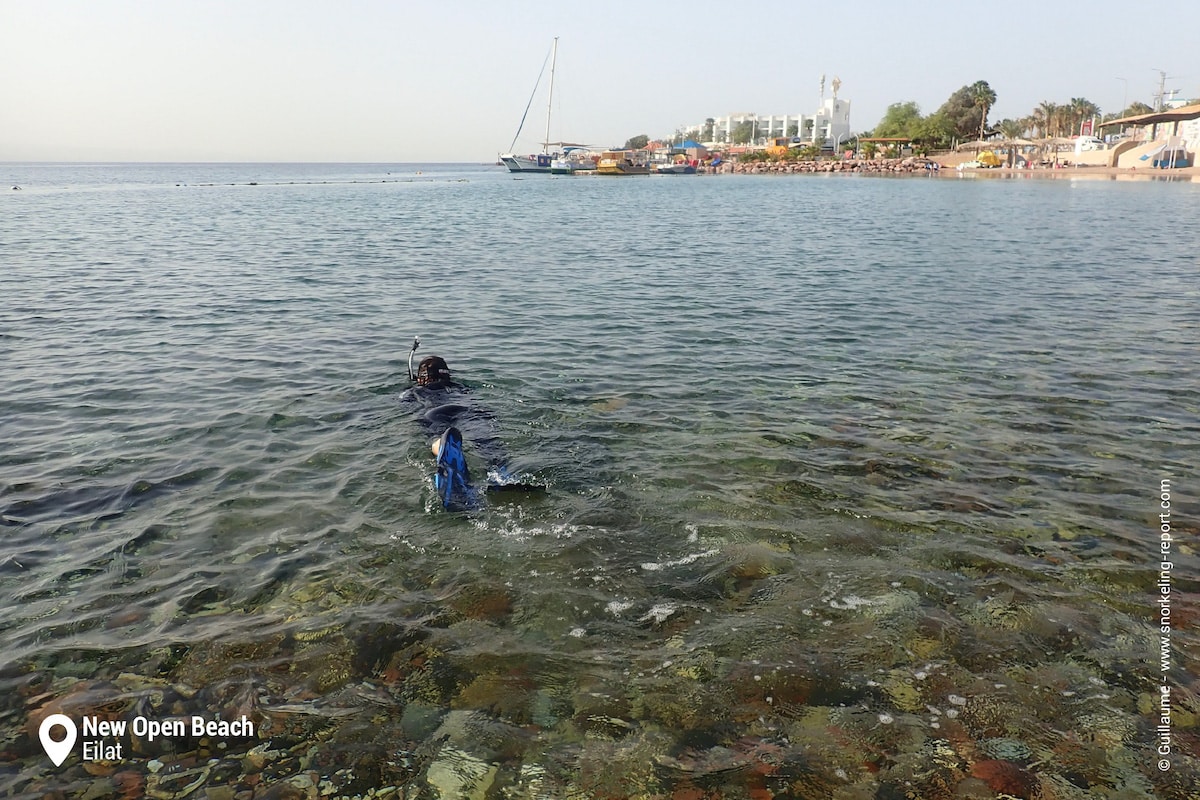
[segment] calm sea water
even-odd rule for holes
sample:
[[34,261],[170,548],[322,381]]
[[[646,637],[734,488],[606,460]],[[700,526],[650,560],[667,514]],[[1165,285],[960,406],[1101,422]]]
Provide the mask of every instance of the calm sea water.
[[[1200,185],[1143,181],[816,177],[515,178],[490,165],[0,165],[0,375],[0,795],[135,796],[144,786],[168,797],[217,788],[359,794],[394,786],[408,797],[650,797],[694,790],[724,797],[950,797],[985,785],[1019,795],[1182,797],[1197,784],[1197,447],[1200,443],[1200,267],[1188,221],[1200,218]],[[422,354],[439,353],[491,415],[518,473],[549,488],[545,494],[498,498],[471,514],[444,514],[433,500],[428,435],[401,400],[409,344],[418,334]],[[259,727],[250,738],[131,740],[110,764],[85,763],[81,747],[58,769],[41,753],[36,727],[52,711],[126,719],[248,715]],[[1160,635],[1162,495],[1170,500],[1169,635]],[[1167,769],[1160,769],[1160,687],[1168,685],[1174,714]]]

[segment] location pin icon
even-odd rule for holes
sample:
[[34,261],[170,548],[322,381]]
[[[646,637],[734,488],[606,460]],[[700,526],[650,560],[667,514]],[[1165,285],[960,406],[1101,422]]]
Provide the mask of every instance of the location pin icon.
[[[75,723],[64,714],[59,713],[50,715],[42,721],[39,731],[40,739],[45,751],[56,767],[61,765],[71,752],[77,737],[77,729]],[[51,730],[56,726],[61,726],[65,731],[65,735],[61,741],[57,741],[51,737]]]

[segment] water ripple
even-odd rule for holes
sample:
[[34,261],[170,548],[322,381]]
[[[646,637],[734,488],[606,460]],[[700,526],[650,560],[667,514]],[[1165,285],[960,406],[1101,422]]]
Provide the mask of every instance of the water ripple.
[[[1003,679],[1031,714],[1042,673],[1076,673],[1135,692],[1152,676],[1122,673],[1146,627],[1159,481],[1189,479],[1199,438],[1195,258],[1182,241],[1127,222],[1153,201],[1196,211],[1200,194],[1176,185],[861,180],[511,181],[497,172],[430,170],[427,181],[381,182],[353,169],[194,167],[63,169],[3,200],[0,338],[7,385],[0,402],[0,653],[0,685],[135,673],[200,684],[237,675],[271,675],[270,690],[329,704],[346,687],[395,684],[394,716],[472,709],[545,732],[546,758],[568,757],[576,729],[612,739],[642,726],[694,743],[752,720],[852,704],[889,716],[919,712]],[[408,342],[419,333],[488,408],[515,470],[549,489],[457,516],[434,510],[428,435],[402,400]],[[1195,553],[1176,550],[1179,585],[1194,593]],[[1195,672],[1196,636],[1178,631],[1179,668]],[[1195,507],[1179,489],[1180,536],[1194,534]],[[969,734],[995,739],[979,708],[965,706]],[[657,763],[683,764],[678,747]],[[1062,730],[1081,724],[1062,709]],[[941,670],[927,685],[910,676]]]

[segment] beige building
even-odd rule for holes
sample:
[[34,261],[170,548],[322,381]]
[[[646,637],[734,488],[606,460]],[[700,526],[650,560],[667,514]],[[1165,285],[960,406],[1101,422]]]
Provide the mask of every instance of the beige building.
[[1105,123],[1101,127],[1120,129],[1126,127],[1139,128],[1139,134],[1118,144],[1110,150],[1104,151],[1104,165],[1125,168],[1153,167],[1168,164],[1172,166],[1195,166],[1197,154],[1200,150],[1200,103],[1118,119]]

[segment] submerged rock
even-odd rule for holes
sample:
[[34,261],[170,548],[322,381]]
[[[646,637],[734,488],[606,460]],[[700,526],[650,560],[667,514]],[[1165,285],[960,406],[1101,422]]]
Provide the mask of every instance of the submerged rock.
[[467,619],[490,621],[498,623],[504,621],[513,611],[513,599],[512,592],[509,588],[498,582],[478,582],[464,586],[457,590],[449,600],[450,607]]
[[451,704],[456,709],[483,709],[503,719],[519,724],[529,724],[532,720],[535,695],[533,682],[529,677],[520,675],[503,675],[489,674],[478,676],[461,691]]
[[507,724],[481,712],[468,710],[451,710],[431,737],[435,740],[446,740],[450,745],[476,753],[487,760],[499,758],[514,758],[521,754],[527,745],[531,735],[522,728]]
[[1014,762],[1028,762],[1032,757],[1032,751],[1030,747],[1020,740],[1009,738],[991,738],[980,743],[980,750],[990,758]]
[[444,708],[437,706],[414,702],[406,705],[401,715],[400,724],[402,732],[409,740],[418,741],[426,739],[439,727],[446,712]]
[[453,746],[447,745],[441,749],[437,758],[429,767],[426,774],[426,781],[436,797],[445,800],[484,800],[495,781],[498,767]]
[[995,759],[973,763],[970,772],[971,776],[983,780],[994,791],[1024,799],[1030,798],[1037,784],[1033,776],[1018,765],[1009,761]]

